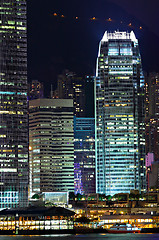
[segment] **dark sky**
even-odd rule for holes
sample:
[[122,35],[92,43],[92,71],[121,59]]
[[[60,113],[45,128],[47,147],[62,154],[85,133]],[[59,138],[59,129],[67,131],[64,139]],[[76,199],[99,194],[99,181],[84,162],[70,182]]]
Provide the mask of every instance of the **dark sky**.
[[159,30],[158,26],[159,20],[159,12],[158,14],[159,6],[159,1],[157,0],[111,0],[109,1],[115,3],[119,6],[126,10],[127,13],[133,16],[138,19],[146,25],[151,31],[155,33],[159,36]]
[[[57,75],[67,68],[68,69],[75,72],[80,75],[91,74],[91,75],[95,74],[95,68],[99,42],[105,31],[122,30],[128,31],[133,30],[139,40],[140,50],[142,57],[143,67],[144,71],[159,71],[159,11],[159,0],[73,0],[28,0],[28,80],[37,79],[45,84],[46,92],[48,90],[51,83],[55,89],[56,85]],[[90,18],[95,16],[98,20],[90,22]],[[111,22],[105,21],[110,17],[113,21]],[[52,16],[55,12],[59,15],[56,17]],[[132,27],[128,26],[131,21]],[[142,26],[142,31],[138,28]],[[59,17],[63,14],[64,18]],[[75,20],[76,15],[79,19]]]

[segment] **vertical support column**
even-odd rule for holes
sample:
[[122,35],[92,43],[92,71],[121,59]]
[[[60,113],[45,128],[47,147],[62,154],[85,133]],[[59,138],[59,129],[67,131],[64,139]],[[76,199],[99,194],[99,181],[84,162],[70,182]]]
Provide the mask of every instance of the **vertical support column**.
[[27,230],[29,230],[28,221],[28,215],[26,221]]
[[11,231],[12,229],[12,215],[11,217]]
[[73,220],[73,230],[74,228],[74,215],[71,220],[71,216],[70,219],[72,222]]
[[67,229],[69,229],[69,221],[68,216],[66,217],[67,221]]
[[59,217],[59,231],[60,229],[60,215]]
[[8,229],[8,215],[7,217],[7,231]]
[[3,226],[2,230],[4,230],[4,224],[5,218],[3,216]]
[[40,226],[41,216],[39,216],[39,232],[40,230]]

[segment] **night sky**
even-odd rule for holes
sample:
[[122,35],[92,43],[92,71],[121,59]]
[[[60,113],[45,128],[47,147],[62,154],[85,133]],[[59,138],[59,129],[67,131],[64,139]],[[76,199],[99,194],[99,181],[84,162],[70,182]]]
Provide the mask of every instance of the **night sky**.
[[[75,0],[28,0],[28,71],[28,80],[30,81],[36,79],[44,83],[46,95],[49,93],[51,83],[56,88],[57,75],[61,73],[65,68],[75,72],[80,75],[95,75],[95,69],[99,43],[105,31],[122,30],[129,31],[133,30],[139,40],[140,49],[144,71],[148,72],[153,71],[159,72],[159,0]],[[91,20],[89,19],[96,16],[96,20]],[[113,20],[110,22],[105,20],[109,18]],[[80,17],[76,21],[76,16]],[[127,26],[130,22],[132,26]],[[57,16],[53,15],[57,12]],[[60,16],[64,14],[64,18]],[[143,29],[139,29],[141,25]]]

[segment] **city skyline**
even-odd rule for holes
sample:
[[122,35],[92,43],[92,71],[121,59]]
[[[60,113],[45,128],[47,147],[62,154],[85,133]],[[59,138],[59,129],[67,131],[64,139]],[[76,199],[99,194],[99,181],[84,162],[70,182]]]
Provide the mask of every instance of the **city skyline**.
[[109,233],[129,233],[133,237],[134,233],[145,233],[139,238],[144,239],[147,233],[156,233],[150,237],[155,238],[159,232],[159,43],[159,30],[158,26],[159,18],[159,0],[100,0],[96,1],[88,0],[32,0],[0,0],[0,235],[12,238],[36,238],[40,239],[56,237],[68,238],[80,238],[99,239],[109,238]]
[[[99,0],[98,3],[87,1],[88,2],[80,1],[73,2],[71,1],[66,2],[62,0],[58,1],[54,1],[46,0],[47,4],[43,7],[43,1],[28,1],[28,77],[29,81],[36,79],[46,84],[45,89],[46,94],[48,97],[48,85],[50,82],[55,90],[56,87],[57,75],[61,73],[65,68],[78,74],[95,75],[96,56],[98,52],[98,44],[105,31],[115,31],[113,30],[129,31],[133,30],[138,39],[141,46],[140,50],[143,61],[143,71],[159,72],[159,68],[158,64],[159,60],[159,49],[158,45],[159,37],[157,23],[158,16],[156,12],[159,2],[155,0],[152,2],[154,3],[141,1],[127,1],[126,5],[124,0],[115,1],[117,0]],[[89,19],[94,17],[98,18],[94,22]],[[111,17],[112,22],[105,21]],[[79,17],[78,21],[74,19],[77,15]],[[53,16],[56,12],[58,16]],[[59,17],[64,14],[64,18]],[[138,28],[142,25],[142,29]],[[128,26],[130,22],[132,25]]]
[[[65,15],[61,14],[63,10],[46,4],[43,13],[48,14],[48,18],[40,26],[40,35],[42,39],[36,40],[37,48],[33,49],[36,45],[32,43],[39,35],[36,31],[32,39],[30,34],[36,24],[28,18],[29,31],[27,31],[27,0],[2,0],[0,4],[1,10],[0,17],[0,71],[0,98],[1,102],[0,121],[1,162],[0,175],[1,179],[0,188],[1,208],[23,207],[28,205],[28,176],[31,172],[30,191],[35,194],[47,191],[74,191],[74,178],[75,176],[77,193],[89,192],[89,183],[92,187],[91,194],[95,189],[94,182],[95,158],[94,153],[96,152],[96,193],[113,195],[122,191],[126,193],[133,189],[137,189],[141,192],[146,191],[145,172],[145,138],[144,134],[145,128],[144,123],[145,111],[144,100],[145,94],[144,77],[141,56],[145,64],[145,69],[158,69],[158,52],[156,43],[151,44],[151,48],[144,48],[151,43],[158,40],[158,34],[154,31],[149,31],[147,23],[143,24],[133,16],[134,23],[129,20],[120,21],[121,14],[116,16],[118,5],[109,5],[115,7],[105,13],[113,15],[106,19],[103,10],[100,16],[89,17],[91,12],[86,11],[88,6],[83,10],[84,16],[80,15],[82,7],[75,17],[67,11]],[[147,153],[151,152],[155,153],[154,159],[158,161],[158,76],[155,72],[147,82],[146,88],[147,134]],[[94,57],[99,43],[99,51],[95,79],[91,73],[95,72]],[[95,136],[96,147],[94,151],[94,119],[88,119],[93,116],[92,106],[94,106],[93,98],[95,98]],[[41,70],[40,79],[34,77],[28,89],[27,80],[31,80],[30,76],[38,76]],[[48,99],[44,98],[43,90],[52,90]],[[30,136],[30,171],[28,164],[29,138]],[[101,41],[98,40],[105,29],[106,31]],[[52,65],[54,69],[50,68],[50,55],[53,60]],[[95,97],[93,93],[93,86],[95,80]],[[154,164],[154,173],[159,165]],[[104,1],[100,0],[100,6],[100,10]],[[117,30],[117,24],[120,28],[128,30]],[[66,67],[70,67],[60,75],[60,74]],[[28,115],[30,115],[30,126],[28,122]],[[48,12],[48,5],[53,7]],[[138,32],[134,35],[133,27]],[[122,13],[129,14],[120,9]],[[49,25],[45,23],[50,19]],[[35,4],[30,4],[28,9]],[[155,96],[153,101],[148,101]],[[26,44],[29,43],[29,51]],[[47,71],[46,65],[51,71]],[[38,53],[35,58],[34,53]],[[153,146],[157,146],[154,151]]]

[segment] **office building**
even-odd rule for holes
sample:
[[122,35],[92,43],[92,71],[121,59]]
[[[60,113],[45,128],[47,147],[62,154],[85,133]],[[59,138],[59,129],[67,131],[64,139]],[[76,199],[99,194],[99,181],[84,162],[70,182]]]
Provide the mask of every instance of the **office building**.
[[146,124],[145,138],[146,142],[146,154],[151,153],[153,153],[155,158],[155,162],[157,160],[159,160],[159,74],[157,73],[150,73],[145,76],[146,85],[145,83],[145,108],[146,116],[145,120]]
[[28,84],[28,100],[31,100],[40,98],[44,98],[44,94],[43,83],[42,83],[37,80],[32,80],[32,82]]
[[74,138],[75,136],[74,144],[75,152],[74,150],[75,156],[74,168],[75,188],[75,194],[79,193],[82,194],[86,194],[95,193],[95,140],[95,127],[94,123],[95,119],[93,118],[76,118],[75,116],[74,125]]
[[151,172],[152,165],[154,162],[154,153],[150,153],[150,152],[146,155],[145,159],[146,173],[146,189],[149,190],[150,186],[150,181],[149,177]]
[[74,73],[67,70],[66,69],[63,73],[58,76],[57,85],[57,89],[53,91],[51,91],[51,98],[69,99],[73,99],[74,105],[74,115],[77,117],[86,117],[90,118],[94,117],[94,80],[95,76],[78,76]]
[[55,192],[74,192],[74,143],[73,120],[73,99],[38,99],[29,101],[29,138],[30,160],[29,167],[30,165],[30,196],[36,193]]
[[94,118],[94,82],[95,76],[85,76],[85,117],[90,118]]
[[27,206],[28,202],[28,126],[27,103],[27,46],[26,13],[26,0],[1,0],[0,3],[0,107],[0,174],[0,208],[10,208]]
[[159,161],[156,161],[152,163],[150,172],[149,173],[149,189],[153,188],[154,189],[159,189]]
[[137,189],[141,191],[145,191],[145,141],[144,132],[145,128],[144,123],[144,79],[142,71],[141,60],[139,49],[138,42],[133,31],[129,32],[124,32],[116,31],[112,33],[105,32],[104,36],[100,42],[97,63],[95,90],[95,118],[96,124],[95,136],[96,152],[96,177],[97,193],[101,193],[113,195],[120,192],[126,193],[133,189]]
[[58,76],[57,85],[57,90],[54,91],[51,97],[55,98],[64,99],[73,99],[74,107],[74,115],[78,117],[85,117],[85,79],[76,75],[76,74],[67,70],[66,69],[63,73]]

